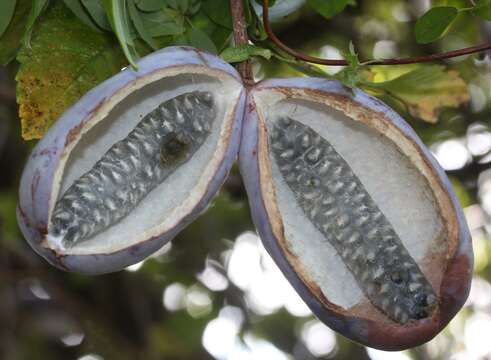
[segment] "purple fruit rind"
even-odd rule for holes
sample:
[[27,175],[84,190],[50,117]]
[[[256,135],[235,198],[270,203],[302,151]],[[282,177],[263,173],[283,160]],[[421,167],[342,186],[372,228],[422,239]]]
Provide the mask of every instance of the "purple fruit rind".
[[473,261],[472,242],[469,230],[459,203],[452,186],[445,172],[429,150],[426,147],[419,137],[409,124],[396,112],[380,100],[358,89],[353,90],[354,94],[340,83],[335,81],[316,78],[289,78],[287,79],[272,79],[261,82],[255,89],[259,90],[261,89],[278,87],[287,88],[312,89],[328,93],[332,93],[345,96],[359,103],[363,106],[377,112],[383,113],[400,131],[414,142],[435,171],[439,180],[447,190],[458,218],[460,227],[460,240],[458,249],[455,255],[468,255],[471,269],[473,266]]
[[[95,274],[105,273],[117,270],[143,260],[171,240],[182,230],[204,211],[225,180],[237,156],[240,143],[240,134],[245,101],[245,93],[243,92],[238,103],[236,111],[236,120],[232,131],[231,142],[226,154],[219,167],[213,180],[210,184],[207,191],[191,213],[182,219],[173,229],[159,237],[152,238],[128,248],[110,254],[76,255],[66,255],[62,261],[65,267],[73,271]],[[91,266],[98,271],[93,272],[91,268],[87,267],[86,257],[90,258]]]
[[313,296],[310,295],[310,291],[290,265],[277,241],[268,218],[266,209],[259,185],[260,180],[257,144],[258,144],[258,119],[253,98],[249,95],[248,102],[248,106],[243,123],[241,146],[239,152],[239,168],[246,190],[251,211],[252,219],[264,246],[285,276],[316,316],[329,325],[332,329],[341,333],[345,333],[352,329],[357,324],[352,322],[350,318],[341,318],[332,313],[326,312],[324,305]]
[[[239,164],[246,188],[254,222],[265,247],[289,281],[318,318],[335,330],[356,341],[369,346],[386,350],[399,350],[418,345],[431,339],[441,330],[463,305],[469,293],[473,259],[471,237],[464,217],[450,183],[443,170],[412,129],[398,114],[379,100],[359,90],[352,92],[336,81],[312,78],[268,79],[256,85],[249,95],[247,112],[243,123],[242,144],[239,153]],[[324,306],[303,282],[288,261],[273,232],[261,191],[258,156],[258,118],[253,96],[254,91],[270,88],[281,88],[285,90],[298,89],[312,90],[321,93],[340,95],[360,104],[364,107],[383,114],[405,136],[410,139],[433,169],[436,176],[448,193],[454,211],[457,215],[459,238],[459,244],[448,264],[441,283],[441,296],[444,312],[434,320],[425,319],[418,322],[418,326],[402,326],[376,323],[375,321],[358,317],[345,315]]]
[[161,247],[204,210],[208,202],[219,189],[237,156],[245,101],[245,90],[242,91],[235,109],[233,127],[228,147],[215,176],[209,185],[207,191],[190,214],[185,217],[170,231],[158,237],[145,240],[130,247],[108,254],[72,255],[59,254],[43,245],[47,231],[50,196],[54,178],[54,174],[65,146],[79,133],[87,118],[117,92],[137,79],[166,68],[192,66],[203,66],[227,74],[241,83],[240,76],[233,67],[215,56],[190,47],[168,47],[141,59],[138,63],[138,71],[127,68],[88,92],[74,105],[66,111],[38,143],[30,155],[20,182],[19,202],[17,210],[18,223],[24,236],[33,249],[55,266],[64,270],[95,274],[119,270],[124,267],[140,261]]

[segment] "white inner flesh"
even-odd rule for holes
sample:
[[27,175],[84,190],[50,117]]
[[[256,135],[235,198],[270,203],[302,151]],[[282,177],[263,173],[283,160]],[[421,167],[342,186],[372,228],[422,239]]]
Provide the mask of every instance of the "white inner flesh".
[[[266,128],[271,129],[272,121],[281,115],[290,117],[312,128],[328,141],[347,162],[398,234],[409,253],[419,263],[429,252],[443,254],[446,248],[441,235],[443,228],[442,220],[438,213],[433,194],[427,182],[406,156],[402,154],[395,144],[374,130],[334,109],[318,103],[291,99],[283,99],[283,95],[264,90],[255,96],[257,107],[266,120]],[[347,309],[366,299],[354,278],[330,244],[308,219],[296,204],[293,193],[283,179],[271,151],[269,157],[272,164],[273,181],[276,193],[278,206],[284,225],[287,246],[299,260],[302,267],[319,286],[326,298],[337,305]]]
[[70,154],[63,172],[59,194],[63,194],[79,177],[91,169],[94,165],[114,143],[126,137],[129,132],[134,129],[143,116],[155,109],[162,102],[188,92],[199,90],[212,92],[217,115],[214,121],[212,130],[206,141],[187,162],[174,172],[144,198],[131,213],[115,224],[100,233],[69,248],[63,250],[59,245],[59,239],[47,238],[51,246],[70,254],[89,254],[113,252],[137,243],[152,236],[159,235],[171,228],[185,215],[191,211],[206,191],[208,183],[212,180],[215,170],[221,160],[227,144],[221,140],[232,120],[232,114],[241,90],[241,85],[227,75],[221,79],[201,74],[180,74],[160,79],[135,91],[120,102],[99,122],[84,134]]

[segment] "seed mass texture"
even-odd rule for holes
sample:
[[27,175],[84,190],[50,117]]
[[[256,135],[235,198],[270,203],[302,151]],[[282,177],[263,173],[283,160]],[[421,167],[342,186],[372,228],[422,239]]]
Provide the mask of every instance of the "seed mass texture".
[[255,86],[249,95],[249,111],[245,117],[239,160],[254,221],[265,247],[290,282],[318,318],[335,330],[360,343],[386,350],[398,350],[424,343],[438,333],[464,303],[469,291],[473,259],[469,232],[459,204],[443,171],[409,126],[390,107],[358,90],[350,90],[335,82],[311,78],[268,79]]
[[431,287],[414,260],[409,254],[391,225],[346,162],[327,141],[320,136],[312,129],[288,117],[280,117],[274,122],[269,140],[272,152],[281,174],[294,196],[298,205],[309,220],[334,248],[346,266],[353,275],[359,287],[373,304],[394,320],[403,324],[412,319],[420,319],[428,316],[435,304],[436,298]]
[[387,105],[357,89],[347,89],[337,82],[311,78],[270,79],[246,88],[235,69],[216,56],[188,47],[171,47],[151,54],[138,62],[138,72],[129,67],[92,90],[63,114],[36,146],[28,160],[21,179],[17,212],[19,226],[32,248],[59,269],[94,274],[115,271],[143,260],[163,246],[204,211],[224,181],[237,155],[255,226],[266,249],[293,287],[321,321],[354,341],[383,350],[401,350],[424,343],[436,335],[462,307],[469,293],[473,259],[469,230],[448,178],[408,124]]
[[239,76],[233,67],[214,56],[189,47],[170,47],[151,54],[138,62],[138,70],[127,68],[90,91],[59,118],[33,150],[22,175],[19,195],[18,214],[19,224],[28,243],[52,264],[62,269],[87,273],[103,273],[118,270],[142,260],[157,250],[203,212],[223,182],[237,156],[246,95]]
[[115,223],[130,213],[145,196],[151,196],[150,192],[196,152],[209,135],[215,115],[212,94],[208,92],[191,92],[165,101],[143,118],[127,137],[114,144],[92,168],[73,183],[57,202],[54,209],[50,232],[53,241],[61,241],[63,246],[69,246],[90,237]]

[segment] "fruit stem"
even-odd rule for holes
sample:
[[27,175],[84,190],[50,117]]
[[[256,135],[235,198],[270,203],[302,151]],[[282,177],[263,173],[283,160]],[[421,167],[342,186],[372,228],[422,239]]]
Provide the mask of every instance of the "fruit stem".
[[[230,0],[231,14],[232,15],[233,31],[235,45],[247,45],[249,42],[247,31],[247,23],[244,14],[244,7],[243,0]],[[254,82],[252,71],[251,63],[250,59],[242,62],[238,66],[238,70],[241,76],[243,81],[246,86],[252,86]]]
[[[360,62],[364,63],[368,63],[371,65],[396,65],[420,63],[446,59],[485,51],[491,49],[491,43],[485,43],[479,45],[460,49],[441,53],[436,53],[427,55],[403,58],[384,59],[378,60],[379,59],[364,60]],[[269,39],[285,52],[295,57],[296,59],[311,63],[334,66],[345,66],[349,64],[346,60],[325,59],[311,56],[301,53],[289,47],[280,40],[273,32],[269,19],[269,0],[263,0],[262,4],[264,29],[268,35]]]

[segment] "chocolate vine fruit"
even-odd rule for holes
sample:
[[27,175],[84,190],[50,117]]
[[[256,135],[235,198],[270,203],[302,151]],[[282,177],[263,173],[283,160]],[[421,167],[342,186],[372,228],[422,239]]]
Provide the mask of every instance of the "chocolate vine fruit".
[[473,261],[470,236],[461,210],[444,173],[409,126],[392,110],[379,101],[358,90],[352,92],[335,82],[310,77],[262,81],[249,92],[239,160],[255,224],[266,248],[290,282],[319,319],[335,330],[362,344],[387,350],[399,350],[418,345],[434,337],[459,310],[468,295]]
[[191,48],[175,47],[151,54],[138,63],[139,70],[126,69],[89,92],[62,116],[37,145],[29,159],[21,179],[18,220],[24,235],[33,248],[55,266],[66,270],[90,273],[100,273],[118,270],[140,261],[158,249],[201,213],[224,180],[237,155],[245,98],[245,92],[238,74],[231,66],[216,57]]
[[34,149],[22,176],[18,209],[18,220],[24,235],[33,248],[55,266],[66,270],[93,273],[115,271],[140,261],[161,247],[202,212],[225,178],[240,149],[239,162],[257,229],[266,248],[290,282],[320,320],[344,335],[365,345],[388,350],[404,349],[428,341],[442,329],[462,306],[468,294],[473,260],[470,237],[462,212],[444,173],[409,126],[386,105],[358,90],[351,91],[336,82],[311,78],[268,80],[246,89],[236,71],[217,57],[188,47],[171,47],[148,56],[138,63],[139,71],[127,69],[92,90],[62,116]]

